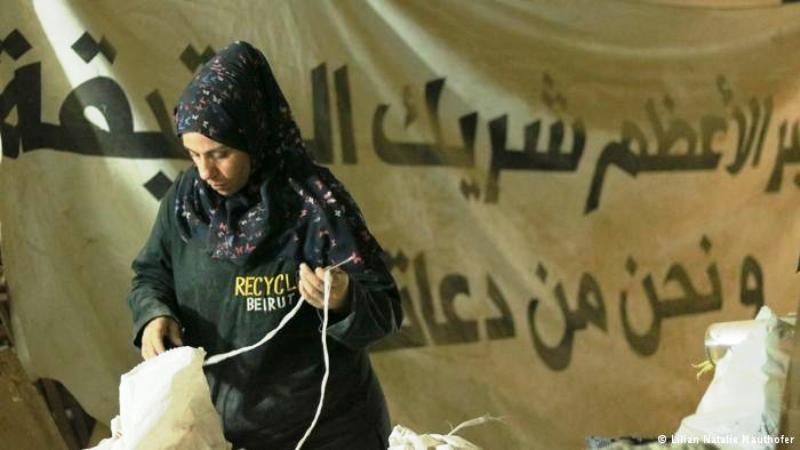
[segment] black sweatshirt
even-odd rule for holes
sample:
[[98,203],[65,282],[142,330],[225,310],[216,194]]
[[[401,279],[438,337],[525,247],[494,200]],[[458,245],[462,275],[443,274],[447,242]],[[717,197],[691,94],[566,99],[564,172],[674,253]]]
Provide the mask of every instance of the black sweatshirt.
[[[150,237],[132,265],[135,273],[128,301],[133,313],[134,344],[139,346],[142,330],[151,319],[161,316],[172,317],[183,327],[183,344],[204,348],[211,356],[255,343],[276,326],[299,300],[298,273],[300,262],[306,262],[313,268],[331,262],[328,257],[311,254],[309,242],[320,232],[314,222],[302,218],[284,223],[273,222],[272,238],[258,249],[246,266],[240,267],[227,261],[211,259],[201,239],[181,240],[172,209],[176,203],[174,184],[162,201]],[[316,410],[324,368],[320,335],[322,313],[307,303],[268,344],[205,369],[212,399],[222,418],[226,436],[236,448],[259,449],[293,448],[310,423]],[[389,426],[382,392],[369,362],[366,346],[398,329],[402,320],[399,296],[393,278],[384,264],[373,262],[373,267],[342,266],[350,275],[349,309],[343,313],[331,312],[328,335],[331,368],[322,415],[305,448],[356,448],[344,441],[355,436],[369,436],[373,443],[384,438]]]

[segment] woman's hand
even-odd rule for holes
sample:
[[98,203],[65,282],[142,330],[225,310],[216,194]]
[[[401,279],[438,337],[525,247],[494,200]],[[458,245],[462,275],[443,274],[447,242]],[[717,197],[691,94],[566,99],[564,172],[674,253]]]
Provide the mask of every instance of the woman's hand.
[[[305,263],[301,263],[300,268],[300,273],[299,290],[301,295],[313,306],[319,309],[324,308],[324,269],[320,267],[313,270]],[[349,306],[347,301],[349,286],[349,278],[348,273],[338,268],[331,269],[331,290],[329,302],[329,309],[339,312],[345,311]]]
[[142,335],[141,344],[141,356],[146,360],[165,352],[164,340],[166,336],[174,346],[183,346],[179,324],[171,318],[166,316],[161,316],[153,319],[146,325]]

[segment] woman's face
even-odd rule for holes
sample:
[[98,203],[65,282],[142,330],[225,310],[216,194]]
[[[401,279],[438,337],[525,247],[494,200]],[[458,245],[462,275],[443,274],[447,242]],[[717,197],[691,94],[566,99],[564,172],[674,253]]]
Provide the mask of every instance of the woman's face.
[[183,144],[189,153],[198,170],[200,177],[214,190],[225,197],[236,193],[245,186],[249,178],[251,167],[250,157],[247,153],[232,148],[211,139],[197,132],[190,132],[182,135]]

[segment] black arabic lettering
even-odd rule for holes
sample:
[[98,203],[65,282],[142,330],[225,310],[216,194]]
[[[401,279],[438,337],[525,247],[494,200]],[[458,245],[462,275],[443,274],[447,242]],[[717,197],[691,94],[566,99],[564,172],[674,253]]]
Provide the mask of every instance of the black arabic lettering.
[[[70,150],[87,155],[100,155],[112,157],[128,157],[147,158],[182,157],[182,152],[171,154],[171,147],[161,132],[133,132],[133,118],[127,96],[115,81],[106,77],[98,77],[89,80],[76,87],[66,98],[60,110],[59,116],[63,131],[61,136],[63,140],[50,147],[61,150]],[[108,130],[101,129],[87,120],[84,114],[85,109],[91,106],[97,108],[104,116],[108,125]]]
[[180,159],[189,159],[188,152],[186,152],[181,141],[174,131],[174,127],[164,100],[159,91],[154,89],[146,98],[149,107],[158,124],[162,134],[169,144],[171,158]]
[[712,148],[712,145],[717,134],[725,134],[728,129],[727,121],[722,117],[714,115],[706,115],[701,118],[701,152],[708,154],[722,153]]
[[631,324],[628,313],[628,302],[627,291],[623,290],[620,295],[620,313],[625,337],[632,349],[637,353],[645,356],[652,355],[657,350],[660,340],[661,318],[658,314],[658,298],[652,277],[649,273],[642,282],[649,306],[652,312],[653,318],[646,332],[642,333],[637,333]]
[[559,120],[550,125],[548,145],[545,152],[538,149],[541,120],[534,121],[525,127],[523,151],[507,149],[507,114],[488,122],[491,146],[491,158],[485,198],[487,203],[496,203],[499,195],[498,179],[501,170],[576,171],[585,149],[586,133],[582,121],[576,119],[572,125],[573,137],[571,152],[562,152],[565,131],[563,122]]
[[337,98],[337,105],[338,111],[340,140],[342,148],[342,161],[346,164],[357,164],[357,156],[350,90],[347,66],[342,66],[334,72],[335,89]]
[[[657,145],[656,154],[660,156],[669,156],[677,154],[673,150],[678,142],[683,141],[687,144],[685,154],[690,155],[696,154],[697,134],[687,121],[674,117],[670,121],[668,127],[664,127],[656,109],[655,103],[652,99],[648,99],[645,104],[645,110],[654,133]],[[668,98],[665,102],[670,110],[672,109],[672,101]]]
[[330,112],[330,98],[327,81],[327,72],[326,65],[323,63],[313,69],[311,74],[312,82],[312,102],[314,138],[306,141],[306,144],[314,156],[316,161],[325,164],[333,162],[333,153],[332,130]]
[[[720,278],[716,263],[712,262],[706,269],[706,273],[710,286],[708,293],[701,293],[697,289],[683,266],[677,263],[671,264],[663,283],[665,287],[669,284],[676,285],[683,294],[676,297],[664,298],[659,295],[651,274],[647,274],[642,282],[649,306],[652,310],[653,318],[647,331],[643,333],[637,333],[631,325],[628,312],[627,292],[623,290],[621,294],[620,309],[625,336],[634,351],[644,356],[652,355],[657,350],[660,340],[661,322],[667,318],[719,310],[722,305],[722,290]],[[701,242],[701,246],[707,255],[712,247],[710,241],[704,236]]]
[[424,254],[420,254],[415,258],[413,263],[420,297],[422,315],[433,342],[438,345],[472,342],[479,341],[477,321],[461,319],[455,312],[453,305],[455,297],[461,294],[469,296],[470,292],[467,279],[463,275],[453,274],[446,275],[440,285],[440,295],[442,308],[446,323],[438,323],[436,320],[432,294],[428,277],[426,263]]
[[735,160],[725,168],[731,174],[736,174],[740,171],[747,161],[751,153],[754,149],[753,164],[754,168],[759,163],[764,141],[768,127],[770,123],[773,109],[772,97],[767,97],[764,101],[764,115],[762,120],[762,109],[760,104],[756,98],[751,98],[748,104],[750,112],[751,121],[748,128],[746,115],[740,106],[735,106],[732,115],[737,128],[737,147]]
[[[623,121],[620,140],[610,142],[606,145],[598,159],[584,210],[586,215],[597,209],[606,173],[609,167],[613,165],[635,178],[639,172],[659,172],[715,170],[722,155],[713,151],[710,146],[711,132],[720,128],[719,120],[707,120],[704,141],[708,138],[708,145],[704,142],[703,151],[697,152],[697,134],[684,119],[672,118],[668,127],[664,127],[652,100],[648,100],[644,106],[654,131],[657,147],[654,153],[648,152],[647,140],[644,133],[638,125],[631,121]],[[680,140],[686,143],[686,151],[679,153],[673,151]],[[638,145],[638,152],[631,150],[631,143],[634,139]]]
[[[588,214],[597,208],[608,167],[615,166],[635,179],[640,169],[637,159],[637,154],[647,154],[648,145],[644,133],[638,125],[630,121],[623,121],[620,141],[612,141],[607,144],[601,153],[596,165],[585,207],[584,213]],[[631,148],[632,141],[636,143],[639,152],[634,152]]]
[[788,126],[788,121],[783,121],[779,129],[778,149],[773,170],[767,185],[766,192],[775,192],[779,190],[781,186],[784,166],[788,164],[797,164],[800,160],[800,121],[794,121],[792,124],[790,143],[787,143]]
[[[106,77],[99,77],[86,81],[77,87],[66,97],[59,111],[60,125],[43,123],[41,119],[41,63],[33,63],[17,69],[13,78],[0,96],[0,118],[5,119],[16,106],[18,120],[15,126],[4,124],[1,129],[5,155],[10,158],[18,157],[20,145],[23,153],[43,149],[51,149],[85,155],[96,155],[142,159],[147,158],[186,158],[181,152],[176,152],[162,132],[134,132],[130,105],[124,92],[114,80]],[[84,112],[88,107],[94,107],[102,114],[108,125],[108,130],[100,129],[86,119]]]
[[584,273],[581,278],[578,290],[578,308],[574,311],[570,310],[562,283],[558,281],[553,290],[557,305],[561,312],[565,322],[563,334],[558,344],[551,346],[545,343],[540,335],[536,323],[536,314],[540,301],[536,297],[530,301],[528,309],[528,321],[531,335],[536,352],[550,369],[557,371],[565,370],[569,365],[571,361],[575,332],[586,328],[589,322],[606,332],[607,327],[606,312],[602,292],[598,283],[590,274]]
[[478,117],[477,113],[472,113],[462,116],[459,121],[460,129],[464,146],[449,146],[444,143],[438,111],[439,102],[445,83],[445,78],[430,81],[426,85],[426,106],[430,127],[434,137],[434,143],[404,142],[392,142],[385,136],[383,123],[389,110],[389,105],[379,104],[373,116],[372,128],[373,134],[373,145],[379,158],[389,164],[414,166],[425,165],[435,166],[440,165],[456,167],[470,167],[474,165],[475,140]]
[[487,336],[490,340],[494,340],[511,338],[515,336],[515,327],[512,313],[503,295],[491,275],[487,275],[487,290],[489,300],[497,307],[502,317],[494,318],[490,318],[486,319]]
[[754,306],[753,318],[757,315],[759,311],[764,304],[764,283],[762,270],[758,262],[753,256],[747,255],[742,263],[740,279],[740,301],[743,305]]

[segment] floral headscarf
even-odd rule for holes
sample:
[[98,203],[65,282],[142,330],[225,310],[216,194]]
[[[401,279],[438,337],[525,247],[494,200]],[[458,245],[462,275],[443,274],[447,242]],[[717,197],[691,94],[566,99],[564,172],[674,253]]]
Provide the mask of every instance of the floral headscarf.
[[355,264],[364,264],[363,258],[376,258],[382,250],[367,230],[358,207],[338,180],[326,169],[316,165],[306,149],[286,101],[263,54],[246,42],[236,41],[223,49],[204,65],[183,92],[176,110],[177,133],[198,132],[209,138],[250,154],[252,170],[246,186],[239,192],[226,197],[211,189],[200,177],[196,166],[192,166],[178,181],[174,210],[182,238],[187,241],[193,238],[205,239],[210,257],[244,265],[252,253],[267,239],[274,224],[281,220],[311,220],[315,227],[313,242],[305,242],[307,253],[320,259],[309,263],[330,264],[325,258],[341,260],[353,256]]

